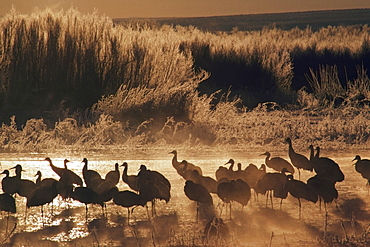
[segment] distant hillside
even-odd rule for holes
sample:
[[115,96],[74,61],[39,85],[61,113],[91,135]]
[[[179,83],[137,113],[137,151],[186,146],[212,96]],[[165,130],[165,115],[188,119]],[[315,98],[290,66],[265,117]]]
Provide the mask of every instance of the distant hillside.
[[153,23],[173,25],[190,26],[195,26],[201,30],[213,32],[222,31],[228,32],[232,30],[236,27],[240,30],[248,31],[253,30],[259,30],[267,26],[274,26],[286,30],[296,27],[303,29],[309,26],[314,30],[331,25],[332,26],[337,26],[362,25],[366,24],[370,25],[370,9],[348,9],[346,10],[337,10],[317,11],[297,12],[264,14],[237,15],[227,16],[200,17],[190,18],[166,18],[136,19],[130,19],[124,18],[114,19],[115,22],[140,21],[147,21]]

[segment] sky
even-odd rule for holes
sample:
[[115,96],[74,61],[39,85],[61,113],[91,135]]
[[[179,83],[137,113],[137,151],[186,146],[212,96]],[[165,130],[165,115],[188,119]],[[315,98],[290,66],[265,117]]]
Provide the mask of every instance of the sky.
[[77,0],[0,0],[0,16],[5,15],[14,6],[17,11],[23,14],[29,14],[37,8],[42,10],[48,8],[57,10],[62,9],[67,10],[72,6],[81,12],[86,13],[90,13],[96,10],[101,14],[107,15],[112,18],[121,18],[142,17],[146,18],[153,17],[194,17],[247,14],[270,13],[293,12],[300,11],[323,10],[342,9],[365,8],[370,8],[370,0]]

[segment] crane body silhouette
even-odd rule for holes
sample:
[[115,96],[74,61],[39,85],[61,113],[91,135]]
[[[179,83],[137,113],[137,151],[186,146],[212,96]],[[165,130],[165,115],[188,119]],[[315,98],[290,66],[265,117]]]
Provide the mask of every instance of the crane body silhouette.
[[300,178],[300,170],[314,171],[311,163],[308,159],[308,158],[303,155],[298,153],[294,151],[292,144],[292,142],[290,138],[286,138],[286,142],[287,142],[289,146],[288,150],[288,154],[292,164],[294,166],[298,169],[299,175],[299,180]]

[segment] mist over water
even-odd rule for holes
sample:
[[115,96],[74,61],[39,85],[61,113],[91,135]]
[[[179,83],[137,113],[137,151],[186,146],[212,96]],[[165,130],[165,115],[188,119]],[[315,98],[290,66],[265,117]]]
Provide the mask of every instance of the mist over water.
[[[19,196],[16,197],[17,213],[10,216],[8,221],[7,213],[1,213],[0,235],[4,246],[24,245],[37,246],[160,246],[265,246],[315,246],[322,242],[325,236],[333,241],[349,239],[358,240],[367,229],[369,200],[366,182],[354,169],[351,162],[352,155],[335,159],[339,164],[346,177],[344,181],[336,185],[339,195],[337,202],[326,205],[328,212],[326,217],[324,204],[314,204],[302,199],[302,219],[299,221],[298,200],[289,195],[283,202],[280,210],[280,199],[273,198],[273,209],[269,203],[266,208],[266,196],[252,194],[249,204],[244,207],[234,202],[231,207],[231,219],[229,205],[224,204],[217,195],[213,195],[214,207],[208,208],[202,204],[199,208],[199,220],[196,219],[196,203],[188,199],[184,193],[185,180],[177,174],[171,164],[172,154],[161,158],[151,158],[147,156],[143,159],[120,160],[110,156],[85,154],[89,161],[89,168],[98,171],[103,177],[109,171],[114,169],[114,163],[128,162],[128,175],[137,174],[141,164],[145,164],[147,168],[161,173],[171,182],[171,198],[168,204],[162,201],[156,203],[157,215],[152,218],[150,202],[148,208],[139,206],[134,209],[128,222],[128,209],[115,205],[111,200],[107,204],[105,218],[100,205],[88,205],[87,221],[85,217],[85,204],[69,199],[65,202],[58,196],[51,205],[44,206],[42,218],[41,207],[32,207],[26,210],[26,199]],[[20,163],[23,167],[22,178],[35,181],[36,171],[40,170],[45,178],[50,177],[59,179],[44,159],[44,155],[36,154],[17,158],[10,156],[1,158],[1,170],[8,169]],[[215,171],[232,157],[201,157],[181,152],[179,159],[186,159],[201,167],[205,176],[215,177]],[[219,239],[206,239],[204,233],[205,225],[215,216],[222,219],[228,230],[228,234]],[[241,162],[244,168],[252,162],[258,166],[264,162],[264,157],[256,153],[250,153],[243,158],[235,158],[236,162]],[[68,167],[82,177],[82,156],[69,158],[71,162]],[[54,165],[62,168],[64,157],[52,157]],[[305,181],[315,173],[303,171],[300,180]],[[118,185],[120,191],[130,189],[121,179]],[[121,175],[124,168],[120,167]]]

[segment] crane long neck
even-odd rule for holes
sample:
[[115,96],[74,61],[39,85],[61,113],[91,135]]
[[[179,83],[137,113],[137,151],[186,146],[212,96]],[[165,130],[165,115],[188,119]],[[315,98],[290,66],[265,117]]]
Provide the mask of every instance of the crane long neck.
[[18,166],[17,165],[16,170],[15,174],[16,172],[16,177],[20,179],[21,179],[21,175],[22,169]]
[[128,177],[127,173],[128,169],[128,166],[126,165],[124,166],[123,175],[123,179],[126,183]]
[[289,151],[290,153],[294,153],[295,152],[292,146],[292,143],[291,142],[287,143],[289,144]]
[[315,158],[319,158],[320,156],[320,148],[316,148],[316,153]]
[[183,168],[183,172],[185,172],[187,170],[188,164],[187,162],[182,162],[180,163],[184,165]]
[[41,173],[37,173],[36,176],[37,176],[36,183],[37,184],[39,184],[41,181]]
[[177,153],[174,153],[173,159],[172,160],[172,164],[175,168],[179,166],[180,164],[180,162],[178,162],[177,157]]
[[83,172],[86,172],[88,169],[88,162],[86,161],[84,161]]
[[234,163],[232,162],[229,168],[230,171],[233,171]]
[[49,164],[50,165],[52,169],[56,168],[55,164],[54,166],[51,160],[48,160]]
[[265,163],[267,164],[270,160],[269,161],[270,156],[268,154],[265,159]]

